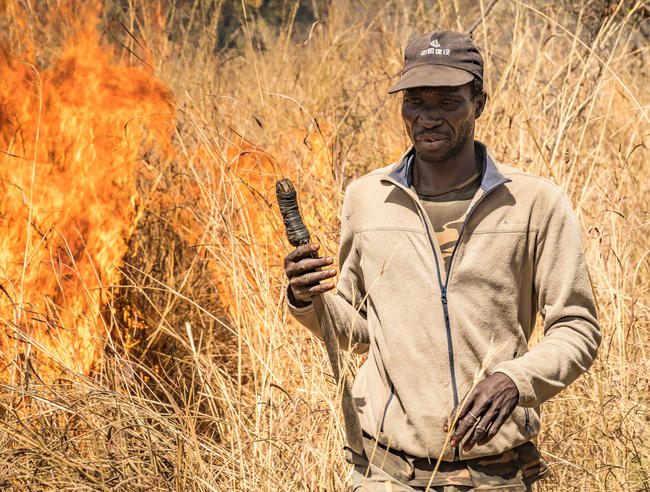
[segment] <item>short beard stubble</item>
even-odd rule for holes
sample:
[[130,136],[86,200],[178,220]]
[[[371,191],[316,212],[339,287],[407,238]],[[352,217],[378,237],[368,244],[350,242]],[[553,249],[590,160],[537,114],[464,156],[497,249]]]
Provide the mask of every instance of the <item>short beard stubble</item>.
[[450,149],[443,153],[438,155],[427,155],[421,152],[419,158],[423,161],[435,164],[446,162],[458,154],[472,136],[473,130],[473,120],[464,122],[459,128],[459,131],[456,138],[452,141],[452,145]]

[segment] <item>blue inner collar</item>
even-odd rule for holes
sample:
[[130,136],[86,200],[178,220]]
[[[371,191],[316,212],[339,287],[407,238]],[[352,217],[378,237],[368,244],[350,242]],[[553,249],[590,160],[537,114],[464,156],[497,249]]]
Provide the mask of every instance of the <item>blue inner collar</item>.
[[[481,153],[483,157],[480,186],[484,191],[488,191],[510,180],[504,177],[498,170],[494,162],[487,151],[486,146],[482,143],[475,140],[476,151]],[[413,176],[412,171],[415,153],[414,147],[411,147],[403,157],[401,161],[387,176],[406,188],[412,188]]]

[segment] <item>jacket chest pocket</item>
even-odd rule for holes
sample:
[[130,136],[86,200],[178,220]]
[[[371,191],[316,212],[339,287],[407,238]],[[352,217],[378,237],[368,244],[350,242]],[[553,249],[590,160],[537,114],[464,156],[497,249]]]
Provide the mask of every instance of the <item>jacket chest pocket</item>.
[[421,287],[422,283],[427,283],[432,280],[433,262],[432,253],[424,231],[412,229],[396,228],[378,228],[360,231],[360,249],[362,249],[361,264],[364,282],[371,296],[383,289],[388,289],[388,294],[394,296],[396,287],[409,284]]
[[476,288],[483,289],[493,298],[497,298],[501,294],[510,300],[524,287],[522,283],[529,283],[532,278],[532,255],[531,230],[490,230],[488,231],[474,231],[463,239],[457,251],[457,255],[452,266],[451,277],[462,285],[471,285]]

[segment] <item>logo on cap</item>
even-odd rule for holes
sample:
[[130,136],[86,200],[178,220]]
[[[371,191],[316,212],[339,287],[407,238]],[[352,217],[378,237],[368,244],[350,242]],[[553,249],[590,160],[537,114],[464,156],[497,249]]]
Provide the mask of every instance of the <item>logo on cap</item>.
[[438,39],[434,39],[428,44],[432,47],[421,51],[420,56],[431,55],[431,54],[438,55],[443,55],[450,56],[450,48],[442,49]]

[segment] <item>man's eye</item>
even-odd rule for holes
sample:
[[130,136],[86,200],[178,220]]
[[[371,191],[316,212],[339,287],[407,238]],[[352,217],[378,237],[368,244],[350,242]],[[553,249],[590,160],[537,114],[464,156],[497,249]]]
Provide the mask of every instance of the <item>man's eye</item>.
[[451,100],[442,100],[441,103],[442,106],[447,107],[451,107],[455,106],[458,102],[459,101]]
[[411,104],[418,105],[422,103],[422,101],[420,98],[414,97],[407,97],[406,100],[407,103]]

